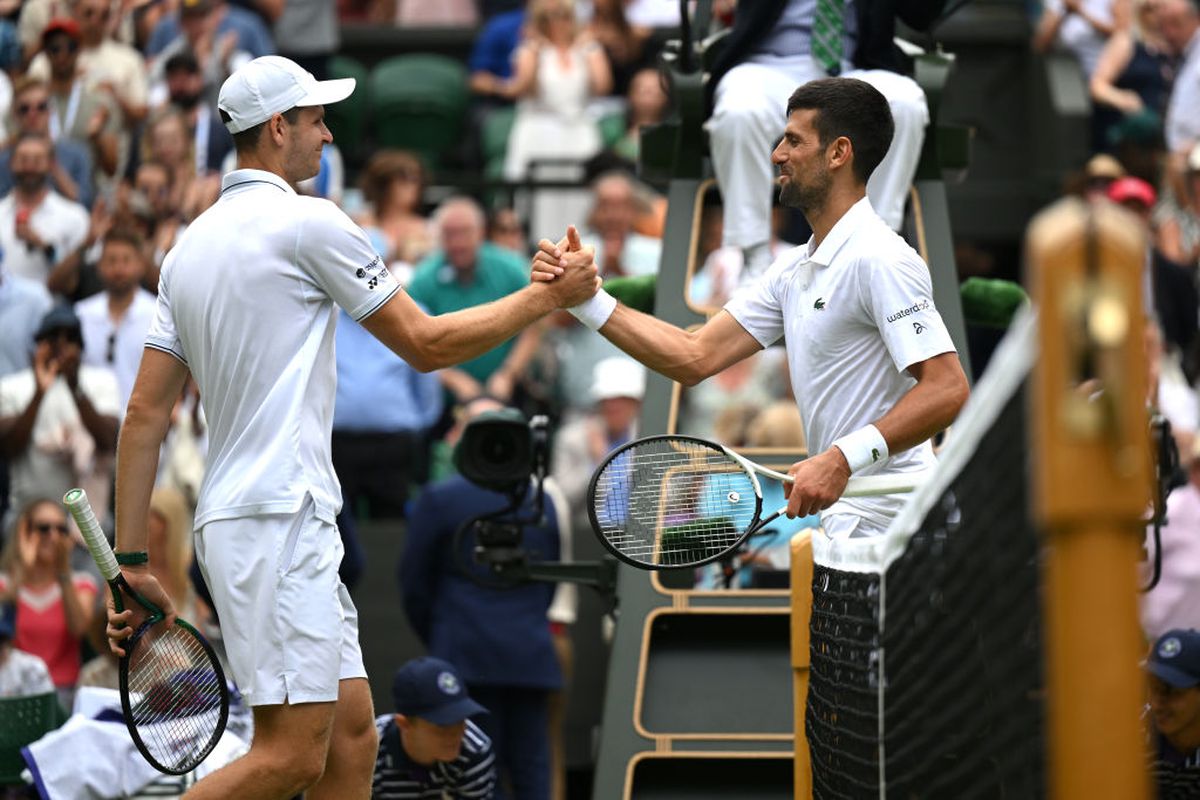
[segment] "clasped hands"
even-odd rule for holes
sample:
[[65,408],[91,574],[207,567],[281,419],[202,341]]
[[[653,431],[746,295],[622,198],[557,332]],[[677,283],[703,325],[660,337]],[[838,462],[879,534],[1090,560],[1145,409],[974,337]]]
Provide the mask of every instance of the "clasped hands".
[[602,284],[595,261],[594,247],[582,245],[577,229],[573,225],[568,227],[566,236],[557,243],[542,238],[532,262],[531,282],[550,283],[564,275],[573,283],[579,284],[579,289],[568,292],[572,302],[562,303],[565,308],[582,303],[592,297]]

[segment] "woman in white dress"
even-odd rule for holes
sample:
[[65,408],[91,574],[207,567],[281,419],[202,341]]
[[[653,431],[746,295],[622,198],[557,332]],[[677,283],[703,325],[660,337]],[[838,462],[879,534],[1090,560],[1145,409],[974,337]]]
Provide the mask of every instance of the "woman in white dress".
[[[530,163],[546,159],[582,163],[599,151],[602,144],[595,120],[585,112],[590,99],[608,94],[612,87],[611,70],[601,46],[580,30],[571,0],[532,0],[528,9],[526,38],[514,54],[514,75],[503,88],[503,94],[517,100],[515,119],[509,136],[504,176],[513,182],[527,178],[546,179],[571,179],[580,177],[576,168],[550,165],[543,167]],[[560,229],[545,215],[563,216],[571,210],[561,207],[564,199],[556,193],[541,192],[536,198],[531,230]],[[583,215],[571,214],[569,220]]]

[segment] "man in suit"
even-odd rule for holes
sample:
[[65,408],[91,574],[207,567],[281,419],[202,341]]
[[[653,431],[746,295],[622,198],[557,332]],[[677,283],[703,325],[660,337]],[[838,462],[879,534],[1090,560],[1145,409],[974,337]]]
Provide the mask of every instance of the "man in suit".
[[744,0],[738,3],[733,28],[715,62],[707,87],[710,115],[708,126],[713,164],[724,199],[723,245],[739,247],[745,256],[745,278],[761,273],[769,263],[770,217],[773,175],[770,154],[786,124],[785,102],[797,85],[831,75],[859,78],[873,85],[887,98],[895,123],[895,136],[886,157],[873,174],[867,189],[872,206],[895,231],[902,226],[905,200],[918,162],[929,117],[924,93],[914,80],[903,74],[904,60],[894,42],[896,18],[918,31],[929,29],[940,16],[946,0],[856,0],[853,11],[846,9],[844,0]]
[[[555,652],[548,613],[556,588],[548,583],[529,583],[500,588],[486,566],[477,563],[473,552],[477,537],[470,521],[506,508],[511,500],[505,494],[485,489],[458,475],[427,485],[409,513],[406,538],[398,572],[406,616],[432,655],[455,665],[470,696],[490,710],[478,723],[493,744],[499,781],[495,798],[515,797],[521,800],[550,800],[549,695],[563,685],[563,673]],[[551,495],[547,494],[542,519],[521,526],[520,545],[533,561],[556,561],[560,555],[559,517]],[[532,490],[527,492],[515,514],[522,520],[533,519]],[[501,406],[497,403],[475,402],[470,407],[476,415]]]

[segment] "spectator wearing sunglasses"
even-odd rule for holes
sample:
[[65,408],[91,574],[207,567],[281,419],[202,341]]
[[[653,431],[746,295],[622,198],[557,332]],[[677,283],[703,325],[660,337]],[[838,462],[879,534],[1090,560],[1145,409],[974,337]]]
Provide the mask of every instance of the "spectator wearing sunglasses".
[[34,337],[36,345],[31,367],[0,379],[0,448],[9,462],[11,508],[17,509],[40,497],[61,498],[71,487],[85,487],[100,520],[106,520],[120,407],[118,384],[112,369],[82,364],[83,336],[78,317],[69,305],[60,305],[48,311]]
[[141,285],[147,269],[143,240],[135,231],[127,228],[113,228],[105,235],[97,270],[104,291],[78,302],[75,307],[84,334],[83,363],[111,369],[115,373],[119,390],[121,415],[127,405],[141,359],[146,337],[155,315],[156,298]]
[[61,504],[47,499],[39,499],[28,502],[18,517],[13,534],[6,543],[0,559],[0,597],[16,606],[13,644],[17,649],[41,658],[49,669],[51,679],[63,705],[68,709],[80,671],[82,638],[94,627],[97,582],[90,574],[71,570],[71,555],[76,545]]
[[[89,146],[69,137],[61,137],[54,142],[54,162],[50,173],[51,187],[65,198],[90,208],[94,198],[93,163]],[[31,134],[50,137],[51,99],[48,85],[36,78],[18,78],[14,91],[14,101],[10,109],[9,128],[13,142],[22,135]],[[13,185],[11,166],[11,146],[6,146],[0,153],[0,195],[9,193]]]

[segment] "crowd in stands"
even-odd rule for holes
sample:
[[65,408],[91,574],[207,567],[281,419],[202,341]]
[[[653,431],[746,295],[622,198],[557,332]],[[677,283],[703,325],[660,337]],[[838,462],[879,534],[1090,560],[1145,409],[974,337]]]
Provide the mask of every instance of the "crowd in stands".
[[[470,97],[459,139],[434,148],[377,141],[369,126],[344,139],[330,114],[335,141],[322,156],[321,174],[297,188],[337,203],[368,232],[381,258],[426,311],[442,313],[496,299],[528,283],[531,246],[577,223],[605,278],[654,275],[661,265],[666,199],[636,176],[640,128],[663,121],[671,101],[656,65],[665,28],[678,24],[675,0],[163,0],[28,0],[0,8],[0,440],[0,696],[56,691],[65,709],[78,686],[115,686],[115,664],[103,639],[101,583],[58,501],[70,487],[83,486],[111,532],[113,464],[117,435],[153,316],[159,268],[182,230],[220,197],[222,175],[234,167],[232,140],[215,109],[219,85],[238,66],[259,55],[286,54],[322,79],[342,74],[341,23],[478,28],[460,83]],[[453,446],[465,423],[485,409],[510,407],[550,417],[554,429],[548,521],[537,542],[547,559],[570,553],[572,537],[588,536],[584,499],[588,477],[607,452],[635,437],[646,375],[613,346],[561,312],[474,361],[427,376],[409,367],[342,312],[337,334],[338,378],[332,452],[346,500],[339,523],[347,545],[343,576],[350,588],[369,562],[353,532],[362,519],[406,520],[410,545],[397,567],[404,610],[432,655],[446,660],[491,713],[470,736],[495,747],[495,768],[516,797],[562,797],[561,688],[571,669],[563,630],[575,619],[571,592],[496,590],[466,580],[446,561],[457,522],[496,501],[454,475]],[[1030,45],[1035,51],[1062,50],[1078,61],[1094,102],[1089,161],[1067,183],[1066,192],[1127,207],[1147,235],[1146,304],[1154,319],[1147,346],[1157,357],[1153,404],[1171,421],[1186,473],[1169,499],[1162,580],[1142,605],[1147,640],[1200,625],[1200,344],[1196,279],[1200,263],[1200,15],[1194,0],[1046,0]],[[733,2],[715,2],[715,25],[733,25],[732,44],[710,88],[714,167],[723,189],[754,201],[731,210],[709,201],[703,212],[689,301],[696,309],[719,308],[744,280],[789,246],[789,219],[767,205],[767,151],[751,144],[779,137],[787,91],[765,108],[755,91],[795,83],[796,63],[779,50],[805,38],[802,3],[761,4],[788,9],[742,36]],[[152,504],[151,567],[184,615],[220,638],[191,557],[191,519],[204,473],[205,401],[190,382],[177,402]],[[805,449],[785,359],[769,349],[683,394],[678,430],[738,446]],[[882,208],[897,227],[928,114],[901,65],[860,48],[844,64],[879,82],[908,137]],[[716,564],[696,576],[704,590],[767,585],[786,565],[787,537],[818,519],[781,523],[738,562]]]

